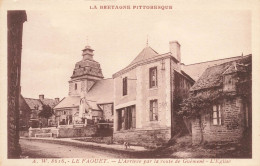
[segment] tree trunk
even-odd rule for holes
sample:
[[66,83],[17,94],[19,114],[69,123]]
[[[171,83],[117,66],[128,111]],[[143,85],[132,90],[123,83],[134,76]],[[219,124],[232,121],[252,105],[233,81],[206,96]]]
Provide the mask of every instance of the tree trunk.
[[10,159],[15,159],[20,157],[21,151],[19,143],[19,108],[20,86],[21,64],[22,42],[23,23],[26,21],[26,11],[16,10],[8,10],[7,13],[7,26],[8,30],[7,35],[8,51],[7,62],[8,60],[7,66],[8,86],[7,90],[8,96],[7,127],[7,134],[8,144],[7,157]]
[[200,114],[199,119],[200,131],[201,135],[201,139],[200,143],[201,145],[204,141],[203,128],[202,117]]

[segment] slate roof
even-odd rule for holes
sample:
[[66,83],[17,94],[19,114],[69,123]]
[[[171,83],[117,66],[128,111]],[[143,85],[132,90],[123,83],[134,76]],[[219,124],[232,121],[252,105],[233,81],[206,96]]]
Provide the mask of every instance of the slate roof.
[[239,71],[244,72],[246,71],[246,67],[250,66],[252,62],[252,56],[250,55],[246,55],[248,56],[244,56],[243,58],[228,62],[218,65],[207,68],[203,73],[196,83],[192,86],[190,90],[193,91],[205,89],[209,88],[218,87],[222,85],[223,81],[222,76],[225,74],[229,74],[233,72],[237,72]]
[[211,61],[203,62],[187,65],[183,65],[182,68],[183,66],[182,70],[186,73],[192,78],[193,78],[196,82],[199,78],[207,68],[218,65],[228,62],[233,61],[239,59],[243,58],[241,57],[243,56],[235,56],[237,57],[232,57],[228,58],[215,60]]
[[73,74],[71,77],[72,78],[81,77],[86,75],[93,76],[101,78],[103,78],[103,76],[101,68],[99,63],[93,60],[80,60],[82,61],[77,62],[74,69]]
[[87,100],[87,104],[93,109],[96,110],[100,110],[100,109],[97,104],[97,102],[93,101],[91,101]]
[[150,47],[148,46],[144,48],[137,56],[130,64],[129,66],[138,62],[141,61],[151,58],[157,55],[158,55],[158,53]]
[[89,91],[87,94],[86,99],[89,100],[96,102],[97,104],[106,103],[113,103],[113,96],[114,86],[114,82],[112,78],[107,78],[109,79],[105,79],[97,81]]
[[[105,79],[97,81],[92,87],[89,91],[86,96],[86,100],[88,104],[92,109],[99,110],[98,104],[113,103],[113,99],[114,83],[112,78],[108,78],[110,79]],[[76,107],[80,105],[80,96],[68,96],[61,100],[61,101],[58,105],[54,107],[54,109],[65,108]]]
[[43,100],[39,100],[45,105],[48,105],[52,108],[58,104],[58,102],[57,102],[53,99],[44,98]]
[[55,109],[61,108],[65,108],[76,107],[80,105],[80,97],[78,96],[69,96],[64,98],[60,101],[61,102],[57,104],[54,108]]
[[43,104],[42,103],[39,99],[28,98],[24,98],[26,102],[30,108],[31,109],[35,109],[35,107],[42,107]]

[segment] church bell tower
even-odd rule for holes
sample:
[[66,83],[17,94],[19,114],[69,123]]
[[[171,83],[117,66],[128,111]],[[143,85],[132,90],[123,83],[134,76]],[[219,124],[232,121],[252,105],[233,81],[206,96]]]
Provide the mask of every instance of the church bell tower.
[[73,73],[69,82],[69,96],[82,96],[88,92],[95,83],[95,82],[104,78],[102,72],[102,70],[99,63],[93,59],[94,53],[94,49],[92,49],[88,44],[82,51],[82,60],[76,63],[74,68]]

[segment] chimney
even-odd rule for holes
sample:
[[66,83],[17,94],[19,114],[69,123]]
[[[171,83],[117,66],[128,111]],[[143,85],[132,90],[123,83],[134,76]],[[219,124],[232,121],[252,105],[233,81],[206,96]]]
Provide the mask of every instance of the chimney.
[[59,103],[59,98],[55,98],[55,103]]
[[43,100],[44,99],[44,95],[42,94],[40,94],[39,97],[40,100]]
[[173,57],[175,57],[181,64],[181,55],[180,48],[181,46],[178,41],[170,41],[169,44],[170,51]]

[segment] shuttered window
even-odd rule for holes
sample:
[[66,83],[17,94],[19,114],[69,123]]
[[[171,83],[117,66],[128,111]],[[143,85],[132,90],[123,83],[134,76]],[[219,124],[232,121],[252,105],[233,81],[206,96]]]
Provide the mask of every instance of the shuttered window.
[[127,95],[127,77],[123,78],[123,96],[126,95]]
[[151,100],[150,103],[150,121],[158,121],[158,104],[157,100]]
[[150,88],[157,87],[157,68],[155,67],[149,69],[149,74]]

